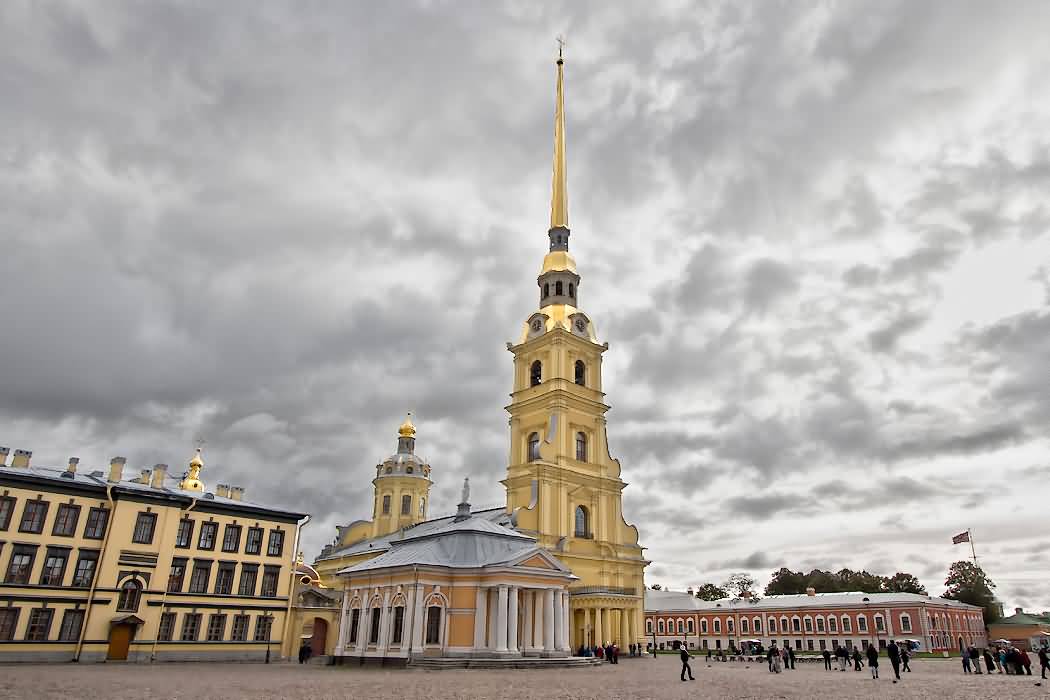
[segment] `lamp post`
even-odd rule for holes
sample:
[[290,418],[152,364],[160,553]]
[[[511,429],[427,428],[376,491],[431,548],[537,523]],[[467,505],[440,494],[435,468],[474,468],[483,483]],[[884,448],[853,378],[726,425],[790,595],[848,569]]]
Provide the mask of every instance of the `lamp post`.
[[274,618],[273,613],[268,612],[262,616],[262,619],[266,620],[267,630],[267,640],[265,660],[265,664],[270,664],[271,656],[272,623]]

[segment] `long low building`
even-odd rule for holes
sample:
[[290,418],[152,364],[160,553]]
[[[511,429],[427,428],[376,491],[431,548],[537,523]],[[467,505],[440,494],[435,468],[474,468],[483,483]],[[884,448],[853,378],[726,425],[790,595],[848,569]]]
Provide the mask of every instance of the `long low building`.
[[773,642],[803,652],[816,652],[840,646],[865,648],[869,643],[884,648],[889,640],[911,640],[923,651],[949,651],[972,645],[983,647],[987,642],[981,608],[952,600],[910,593],[864,593],[860,592],[818,593],[809,588],[807,594],[733,598],[711,601],[700,600],[691,593],[659,590],[645,590],[645,627],[649,648],[669,648],[677,641],[686,643],[690,649],[713,650],[740,648],[743,641],[757,640],[767,647]]

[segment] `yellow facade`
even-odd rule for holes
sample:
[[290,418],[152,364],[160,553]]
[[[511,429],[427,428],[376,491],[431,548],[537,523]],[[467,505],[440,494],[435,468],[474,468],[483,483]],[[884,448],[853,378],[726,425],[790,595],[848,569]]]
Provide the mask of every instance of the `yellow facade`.
[[83,473],[74,459],[66,470],[36,467],[16,458],[10,466],[0,466],[0,661],[191,660],[263,660],[268,651],[279,654],[288,610],[294,548],[302,515],[253,504],[241,499],[242,489],[219,485],[214,493],[183,489],[162,464],[134,479],[124,479],[124,459],[115,457],[107,472]]

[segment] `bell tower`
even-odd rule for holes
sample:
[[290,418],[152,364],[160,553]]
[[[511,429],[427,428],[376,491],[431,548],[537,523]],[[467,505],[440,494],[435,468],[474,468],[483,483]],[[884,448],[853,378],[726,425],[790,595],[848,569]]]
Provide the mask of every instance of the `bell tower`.
[[[646,564],[636,528],[625,521],[622,512],[621,464],[609,454],[606,431],[606,405],[602,385],[602,358],[609,344],[599,342],[592,320],[579,308],[580,275],[569,247],[563,84],[563,59],[559,50],[556,77],[555,137],[549,245],[538,276],[539,308],[526,319],[519,340],[506,346],[513,355],[513,389],[509,411],[510,445],[506,485],[508,509],[518,530],[534,536],[580,578],[571,595],[573,644],[620,640],[621,647],[642,637],[643,570]],[[591,610],[606,610],[605,639],[594,639],[600,629],[589,622]]]
[[416,430],[409,413],[399,430],[398,451],[376,466],[377,475],[373,481],[375,491],[371,537],[378,537],[426,520],[431,485],[430,474],[430,465],[415,454],[415,440]]

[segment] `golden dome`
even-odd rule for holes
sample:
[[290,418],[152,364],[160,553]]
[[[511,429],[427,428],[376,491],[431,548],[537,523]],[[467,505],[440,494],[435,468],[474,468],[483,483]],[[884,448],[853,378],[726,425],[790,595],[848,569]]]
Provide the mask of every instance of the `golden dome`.
[[553,271],[568,271],[574,274],[576,273],[576,263],[574,258],[568,251],[556,250],[546,254],[544,258],[541,274]]
[[203,483],[199,480],[200,471],[204,464],[201,455],[202,448],[198,447],[194,456],[189,463],[189,469],[186,475],[179,484],[179,487],[184,490],[199,491],[203,491],[204,487]]
[[198,447],[194,456],[189,463],[189,467],[203,467],[204,464],[201,456],[202,450],[200,447]]
[[411,415],[410,411],[407,415],[405,420],[399,428],[399,433],[400,437],[409,438],[415,438],[416,430],[411,420]]

